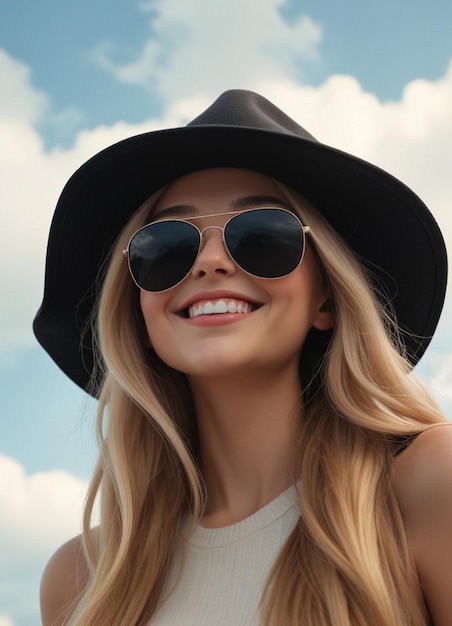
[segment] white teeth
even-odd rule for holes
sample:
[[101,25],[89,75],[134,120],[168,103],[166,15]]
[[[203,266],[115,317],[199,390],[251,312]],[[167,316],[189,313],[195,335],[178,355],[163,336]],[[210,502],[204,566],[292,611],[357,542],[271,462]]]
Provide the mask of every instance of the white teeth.
[[221,301],[216,302],[214,308],[215,313],[217,314],[222,313],[226,313],[228,309],[227,310],[227,306],[225,302],[220,300]]
[[252,309],[251,305],[247,302],[230,300],[227,304],[224,300],[219,300],[214,303],[210,301],[204,303],[200,303],[190,306],[188,311],[190,319],[201,315],[206,315],[228,313],[250,313]]

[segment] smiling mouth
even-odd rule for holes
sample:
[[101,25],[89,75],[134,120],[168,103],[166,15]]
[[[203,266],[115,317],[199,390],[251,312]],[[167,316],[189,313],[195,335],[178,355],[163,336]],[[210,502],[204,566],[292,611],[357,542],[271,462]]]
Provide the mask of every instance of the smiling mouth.
[[247,314],[252,312],[257,309],[260,305],[242,300],[232,299],[217,299],[215,300],[206,300],[194,303],[181,312],[183,317],[191,319],[197,317],[208,315],[237,314]]

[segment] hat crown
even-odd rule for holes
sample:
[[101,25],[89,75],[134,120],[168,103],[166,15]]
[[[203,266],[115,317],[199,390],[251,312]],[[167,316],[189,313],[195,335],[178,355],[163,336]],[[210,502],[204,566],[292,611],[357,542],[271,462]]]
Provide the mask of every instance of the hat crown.
[[225,126],[254,129],[287,134],[310,141],[318,142],[312,135],[267,99],[260,95],[247,90],[228,90],[219,96],[211,106],[187,125],[188,127],[195,126]]

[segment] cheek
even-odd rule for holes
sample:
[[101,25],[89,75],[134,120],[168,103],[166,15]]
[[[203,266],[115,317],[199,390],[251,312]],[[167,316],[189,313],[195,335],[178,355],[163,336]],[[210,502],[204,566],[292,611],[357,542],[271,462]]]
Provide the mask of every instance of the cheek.
[[168,312],[169,300],[168,293],[156,294],[140,291],[140,304],[145,324],[148,343],[148,347],[152,349],[164,363],[175,369],[180,369],[181,365],[180,360],[180,338],[178,339],[177,332],[170,320],[171,316]]
[[151,344],[153,345],[161,330],[163,325],[166,302],[165,294],[155,294],[148,292],[140,291],[140,306],[146,328],[146,331]]
[[314,260],[311,255],[307,254],[301,266],[297,270],[287,277],[281,279],[275,280],[271,287],[272,302],[285,308],[288,316],[292,315],[297,316],[301,320],[309,321],[313,318],[321,305],[323,298],[323,288],[321,282],[320,272]]
[[288,345],[292,342],[293,347],[300,350],[308,333],[317,320],[319,308],[321,307],[324,297],[320,274],[317,270],[317,265],[308,262],[289,276],[277,281],[272,285],[271,294],[272,307],[277,314],[273,316],[273,332]]

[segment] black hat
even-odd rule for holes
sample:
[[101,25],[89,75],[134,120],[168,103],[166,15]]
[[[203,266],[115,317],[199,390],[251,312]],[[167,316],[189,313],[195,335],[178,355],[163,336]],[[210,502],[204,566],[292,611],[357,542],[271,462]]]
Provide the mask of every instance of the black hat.
[[34,331],[39,341],[61,369],[78,385],[86,390],[93,367],[92,337],[87,326],[99,287],[97,276],[116,238],[137,208],[156,190],[179,177],[198,170],[217,167],[245,168],[266,174],[295,189],[312,202],[369,268],[394,309],[410,361],[414,365],[424,353],[435,330],[444,301],[447,275],[447,262],[444,241],[434,218],[421,200],[399,180],[369,163],[321,143],[266,99],[250,91],[235,90],[224,93],[203,113],[185,127],[144,133],[119,142],[97,154],[78,169],[68,181],[58,201],[50,232],[47,255],[44,299],[34,321]]

